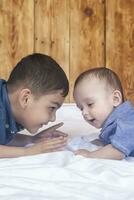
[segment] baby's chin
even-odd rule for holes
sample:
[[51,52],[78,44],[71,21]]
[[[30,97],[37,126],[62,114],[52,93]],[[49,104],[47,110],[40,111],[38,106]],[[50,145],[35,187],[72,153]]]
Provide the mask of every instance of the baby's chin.
[[94,127],[98,129],[101,129],[102,128],[102,124],[99,124],[99,123],[94,126]]
[[95,128],[100,129],[103,127],[100,125],[97,126],[95,126]]
[[100,129],[102,126],[102,124],[98,123],[97,122],[95,119],[91,121],[86,120],[90,125],[98,129]]

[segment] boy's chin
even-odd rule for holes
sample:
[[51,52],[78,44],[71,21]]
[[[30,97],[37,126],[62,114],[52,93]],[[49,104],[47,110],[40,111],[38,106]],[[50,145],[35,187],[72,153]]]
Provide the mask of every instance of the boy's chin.
[[27,128],[28,132],[30,132],[32,134],[36,134],[38,132],[39,128],[33,129]]

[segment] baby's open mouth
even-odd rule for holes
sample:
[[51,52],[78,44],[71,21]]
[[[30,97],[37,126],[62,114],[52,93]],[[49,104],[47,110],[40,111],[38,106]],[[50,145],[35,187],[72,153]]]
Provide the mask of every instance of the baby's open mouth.
[[87,120],[91,123],[95,121],[95,120],[96,119],[94,119]]

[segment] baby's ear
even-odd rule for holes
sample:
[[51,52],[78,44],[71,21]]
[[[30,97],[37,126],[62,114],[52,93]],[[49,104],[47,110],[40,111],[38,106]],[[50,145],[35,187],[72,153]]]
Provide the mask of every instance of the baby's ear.
[[113,106],[116,107],[122,103],[122,95],[120,91],[119,90],[115,90],[113,93]]
[[20,92],[19,97],[19,102],[22,108],[25,109],[27,106],[31,95],[31,91],[29,89],[25,88],[26,89],[22,89]]

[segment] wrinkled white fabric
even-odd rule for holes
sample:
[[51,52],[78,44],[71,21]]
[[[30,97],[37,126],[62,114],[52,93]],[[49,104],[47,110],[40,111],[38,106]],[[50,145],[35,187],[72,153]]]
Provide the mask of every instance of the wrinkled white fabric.
[[34,200],[78,200],[134,200],[134,192],[133,188],[134,182],[134,162],[123,161],[119,161],[96,159],[90,159],[84,158],[80,156],[76,156],[70,151],[66,151],[62,152],[58,152],[25,157],[9,159],[0,159],[0,200],[8,200],[6,199],[14,200]]

